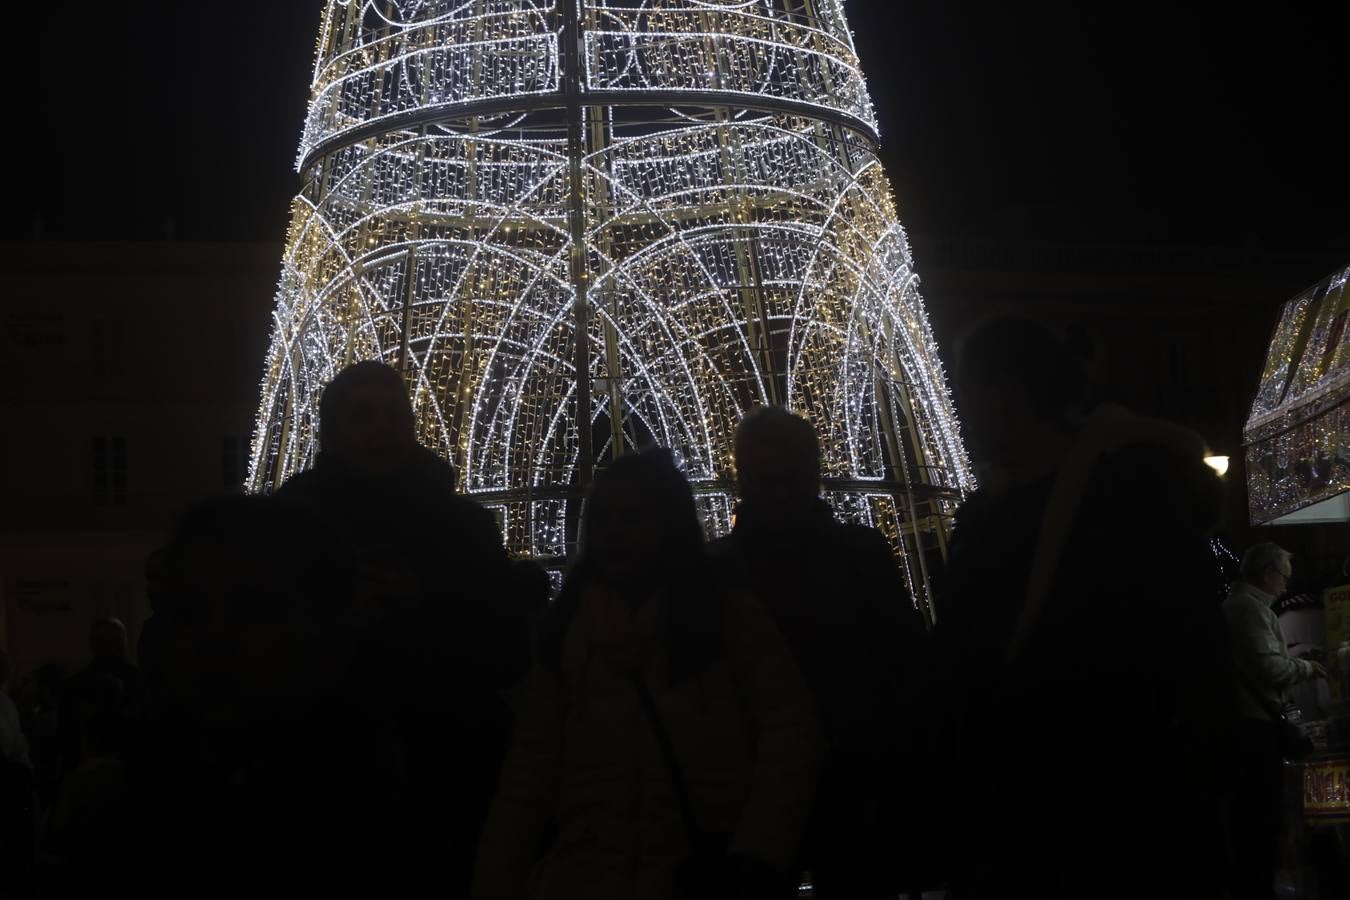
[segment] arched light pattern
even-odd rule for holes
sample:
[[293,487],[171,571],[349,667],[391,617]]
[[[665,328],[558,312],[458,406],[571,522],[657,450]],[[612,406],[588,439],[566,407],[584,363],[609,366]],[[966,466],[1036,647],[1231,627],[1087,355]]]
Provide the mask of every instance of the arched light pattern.
[[294,206],[252,459],[251,487],[269,491],[316,456],[318,396],[336,371],[358,359],[381,359],[401,368],[410,382],[421,439],[456,464],[462,487],[499,512],[511,549],[542,559],[562,559],[575,541],[578,501],[596,465],[650,442],[674,449],[694,484],[711,533],[726,531],[732,517],[732,437],[739,418],[758,405],[785,404],[816,424],[823,445],[827,496],[845,516],[878,525],[893,538],[918,597],[926,597],[925,555],[942,547],[947,519],[973,482],[891,188],[876,156],[875,120],[838,0],[329,0],[299,161],[305,185]]

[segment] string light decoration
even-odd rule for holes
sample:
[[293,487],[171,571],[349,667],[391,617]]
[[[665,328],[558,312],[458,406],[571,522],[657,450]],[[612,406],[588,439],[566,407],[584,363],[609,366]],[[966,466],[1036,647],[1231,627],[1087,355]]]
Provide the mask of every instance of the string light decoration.
[[1251,523],[1265,524],[1350,490],[1350,289],[1350,268],[1345,268],[1286,304],[1271,342],[1262,379],[1244,432]]
[[758,405],[783,404],[814,422],[822,441],[827,498],[847,517],[879,526],[893,539],[918,598],[927,598],[926,555],[944,547],[946,523],[973,479],[889,182],[876,157],[877,124],[839,0],[329,0],[323,18],[310,104],[297,162],[304,186],[293,207],[251,464],[251,489],[266,492],[314,461],[322,386],[353,360],[381,359],[405,372],[422,441],[455,463],[462,488],[498,513],[513,552],[558,562],[574,548],[579,502],[597,465],[650,443],[672,448],[690,476],[710,533],[724,533],[733,517],[732,438],[739,419]]

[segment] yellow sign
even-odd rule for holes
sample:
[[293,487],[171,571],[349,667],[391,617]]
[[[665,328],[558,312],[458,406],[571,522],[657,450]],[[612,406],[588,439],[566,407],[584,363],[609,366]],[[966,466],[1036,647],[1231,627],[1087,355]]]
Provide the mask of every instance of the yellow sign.
[[1327,589],[1324,594],[1328,679],[1333,701],[1350,701],[1350,585]]
[[1303,809],[1305,818],[1322,824],[1350,824],[1350,757],[1338,757],[1329,759],[1310,759],[1304,763],[1304,790]]

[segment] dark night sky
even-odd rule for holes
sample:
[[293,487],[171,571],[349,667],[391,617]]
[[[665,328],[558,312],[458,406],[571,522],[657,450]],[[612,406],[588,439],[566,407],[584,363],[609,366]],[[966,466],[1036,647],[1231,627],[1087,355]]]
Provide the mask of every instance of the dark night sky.
[[[853,0],[847,4],[882,123],[886,159],[908,228],[927,236],[1232,244],[1254,239],[1273,247],[1350,246],[1346,128],[1350,13],[1311,3],[1272,6],[1259,18],[1236,15],[1234,4],[1039,0],[1035,3]],[[178,0],[142,0],[131,13],[123,4],[43,4],[41,39],[27,44],[18,61],[33,88],[19,99],[27,150],[9,169],[18,184],[5,208],[5,238],[157,239],[172,221],[177,239],[281,240],[296,179],[291,169],[304,109],[321,1],[273,0],[223,4]]]

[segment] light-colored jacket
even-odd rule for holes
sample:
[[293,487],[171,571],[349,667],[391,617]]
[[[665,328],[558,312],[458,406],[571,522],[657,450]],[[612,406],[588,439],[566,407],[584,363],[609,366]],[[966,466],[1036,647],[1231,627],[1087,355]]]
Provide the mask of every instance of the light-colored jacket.
[[[502,773],[499,792],[482,839],[472,895],[477,898],[539,898],[543,900],[674,900],[673,872],[689,849],[668,770],[630,680],[607,661],[594,637],[595,625],[583,608],[567,631],[559,671],[540,664],[531,675],[513,746]],[[730,837],[730,849],[790,871],[806,822],[816,776],[819,736],[812,700],[784,642],[767,615],[751,599],[729,598],[722,611],[719,633],[726,653],[695,674],[671,686],[669,656],[658,647],[641,665],[685,775],[699,828]],[[548,820],[555,819],[560,829],[546,858],[534,865]]]
[[1271,607],[1274,597],[1246,582],[1238,581],[1223,604],[1232,639],[1234,661],[1239,677],[1240,712],[1243,716],[1265,720],[1272,719],[1271,711],[1286,707],[1289,688],[1316,676],[1312,662],[1290,656],[1277,616]]

